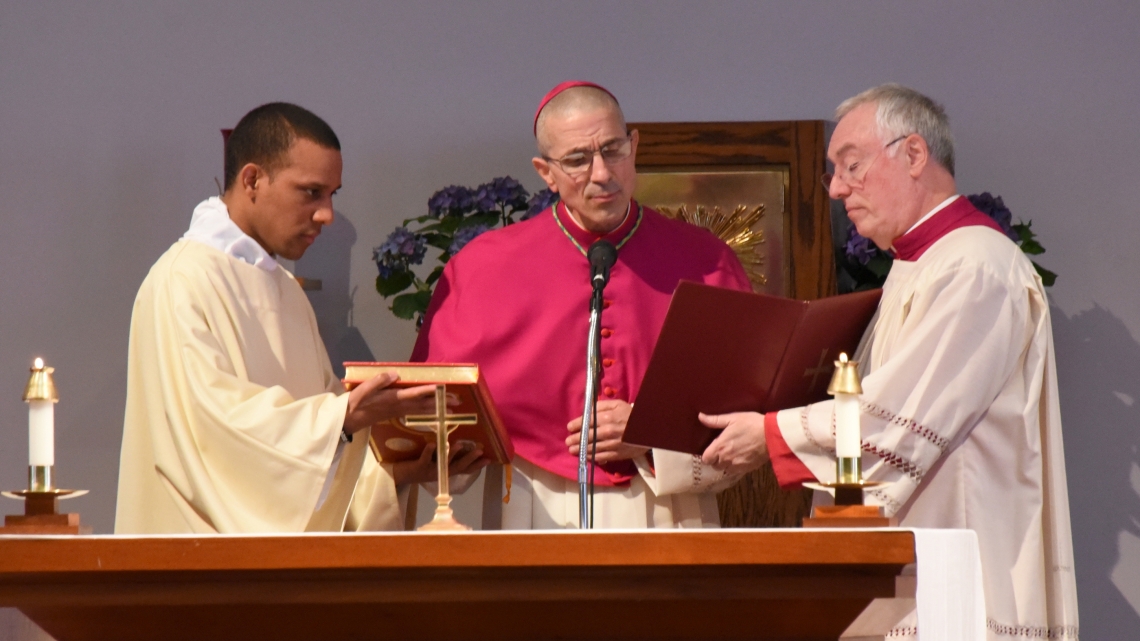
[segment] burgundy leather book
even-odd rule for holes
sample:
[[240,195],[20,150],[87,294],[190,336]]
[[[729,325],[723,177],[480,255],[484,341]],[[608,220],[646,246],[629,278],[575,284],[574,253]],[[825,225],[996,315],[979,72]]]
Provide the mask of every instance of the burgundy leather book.
[[718,414],[742,411],[768,412],[796,407],[823,400],[840,351],[852,356],[877,309],[881,289],[808,301],[804,301],[683,282],[676,289],[622,439],[628,443],[700,455],[719,432],[701,425],[697,413]]

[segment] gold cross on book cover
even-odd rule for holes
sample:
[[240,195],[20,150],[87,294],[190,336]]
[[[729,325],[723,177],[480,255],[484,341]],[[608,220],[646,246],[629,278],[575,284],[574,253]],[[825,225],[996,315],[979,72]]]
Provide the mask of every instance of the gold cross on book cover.
[[[500,418],[485,379],[477,364],[374,362],[345,362],[345,386],[349,389],[384,372],[395,372],[399,377],[394,387],[410,387],[422,385],[444,385],[448,395],[459,401],[447,407],[447,415],[474,415],[476,421],[456,426],[450,433],[450,448],[470,451],[480,446],[485,456],[500,464],[509,464],[514,455],[513,446]],[[371,432],[371,447],[381,460],[389,462],[415,460],[421,455],[425,446],[436,438],[433,426],[419,421],[410,422],[394,419],[373,425]]]

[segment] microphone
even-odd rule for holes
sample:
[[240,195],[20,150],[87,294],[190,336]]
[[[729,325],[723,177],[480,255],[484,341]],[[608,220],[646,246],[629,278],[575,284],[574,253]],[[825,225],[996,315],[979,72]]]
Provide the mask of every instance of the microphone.
[[596,451],[596,414],[597,392],[600,376],[599,362],[601,319],[603,304],[603,291],[610,277],[610,269],[616,262],[617,248],[607,240],[598,240],[588,248],[587,257],[591,267],[592,292],[590,310],[590,323],[587,350],[586,387],[582,435],[579,448],[579,467],[578,471],[580,510],[580,529],[593,528],[593,468],[587,466],[587,434],[592,424],[595,437],[594,446]]
[[603,289],[608,282],[610,274],[610,268],[616,263],[617,251],[614,245],[606,240],[602,239],[595,242],[588,248],[587,257],[591,267],[591,281],[596,289]]

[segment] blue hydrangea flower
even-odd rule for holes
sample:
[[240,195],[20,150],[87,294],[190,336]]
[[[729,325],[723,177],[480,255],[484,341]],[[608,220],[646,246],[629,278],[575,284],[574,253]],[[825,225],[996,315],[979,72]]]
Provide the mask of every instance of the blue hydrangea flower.
[[429,200],[428,205],[429,215],[437,219],[446,216],[460,216],[472,210],[474,203],[472,190],[466,187],[453,185],[437,191]]
[[499,209],[491,191],[485,185],[478,188],[473,192],[472,199],[473,207],[475,211],[484,212],[490,212]]
[[467,244],[476,237],[489,230],[491,228],[486,225],[476,225],[462,228],[456,231],[453,237],[453,241],[447,250],[451,255],[455,255]]
[[877,254],[879,250],[871,240],[860,235],[854,225],[850,225],[848,231],[848,237],[845,246],[845,251],[848,259],[855,261],[863,265],[867,265],[870,260]]
[[527,206],[527,192],[519,182],[508,176],[493,179],[493,180],[480,186],[474,190],[473,199],[475,207],[480,211],[493,211],[497,209],[512,211],[522,209]]
[[407,270],[409,265],[421,264],[426,254],[426,239],[422,236],[411,232],[405,227],[398,227],[389,236],[383,244],[373,250],[373,258],[376,263],[381,276],[387,278],[399,271]]
[[521,216],[520,220],[528,220],[553,205],[558,199],[558,194],[548,189],[543,189],[532,196],[527,203],[527,211]]
[[1019,241],[1019,236],[1012,228],[1012,215],[1000,196],[995,197],[988,192],[984,192],[980,194],[968,195],[968,199],[973,206],[993,219],[1010,239],[1015,242]]

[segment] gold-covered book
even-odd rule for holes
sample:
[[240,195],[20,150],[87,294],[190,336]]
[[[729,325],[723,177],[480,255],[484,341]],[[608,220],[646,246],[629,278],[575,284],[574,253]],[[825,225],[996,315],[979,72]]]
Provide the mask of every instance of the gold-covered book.
[[[477,446],[483,450],[485,457],[501,464],[509,464],[514,455],[513,445],[499,415],[486,382],[478,365],[469,364],[385,362],[345,362],[345,386],[349,389],[384,372],[395,372],[399,377],[394,387],[412,387],[422,385],[445,385],[448,394],[458,399],[459,403],[448,407],[448,414],[475,414],[477,423],[457,426],[449,437],[450,448],[469,450]],[[391,462],[417,459],[428,442],[435,442],[434,432],[429,428],[407,426],[403,420],[395,419],[373,425],[371,432],[371,446],[381,460]]]

